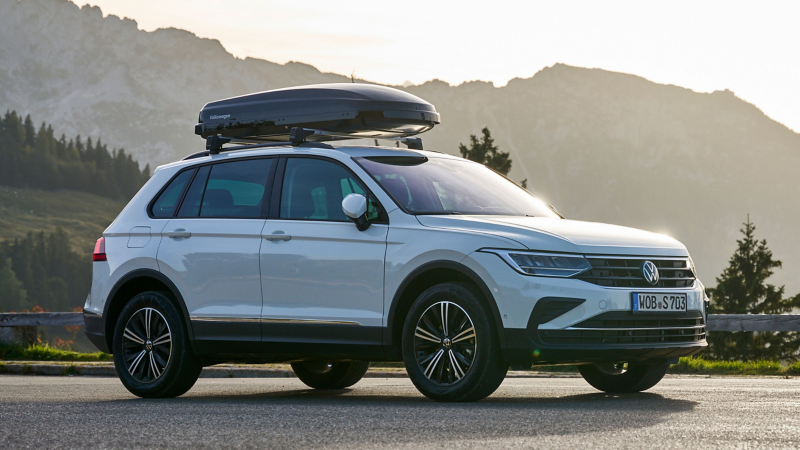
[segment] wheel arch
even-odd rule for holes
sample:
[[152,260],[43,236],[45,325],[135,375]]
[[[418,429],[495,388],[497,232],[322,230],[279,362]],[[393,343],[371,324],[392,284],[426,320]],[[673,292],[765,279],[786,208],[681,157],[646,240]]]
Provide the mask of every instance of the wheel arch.
[[483,280],[475,272],[465,265],[454,261],[440,260],[423,264],[415,269],[403,280],[394,294],[387,318],[387,325],[384,335],[384,345],[387,355],[391,359],[402,358],[401,347],[401,339],[404,320],[412,304],[423,291],[432,286],[443,282],[454,281],[466,282],[472,284],[483,294],[482,298],[489,307],[492,314],[502,348],[505,347],[505,335],[499,310],[493,295],[491,291]]
[[127,301],[139,293],[151,290],[168,291],[181,312],[189,334],[192,349],[196,352],[191,321],[183,298],[179,291],[172,281],[162,273],[152,269],[138,269],[128,273],[118,280],[110,291],[105,303],[103,315],[104,322],[103,329],[110,354],[113,350],[113,331],[119,316]]

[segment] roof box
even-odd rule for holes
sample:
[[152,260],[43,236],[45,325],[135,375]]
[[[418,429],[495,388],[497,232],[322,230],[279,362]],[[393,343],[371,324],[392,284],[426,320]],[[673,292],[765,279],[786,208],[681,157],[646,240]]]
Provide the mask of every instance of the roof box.
[[218,135],[242,142],[288,141],[291,129],[297,127],[319,131],[308,139],[317,141],[362,138],[399,138],[411,136],[428,131],[441,121],[433,105],[415,96],[400,90],[378,85],[341,83],[304,86],[267,91],[207,103],[201,110],[195,133],[205,138]]

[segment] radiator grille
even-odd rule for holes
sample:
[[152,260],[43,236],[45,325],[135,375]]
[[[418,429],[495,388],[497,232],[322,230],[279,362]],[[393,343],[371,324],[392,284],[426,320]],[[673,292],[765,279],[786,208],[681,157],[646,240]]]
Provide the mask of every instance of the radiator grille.
[[[688,259],[681,258],[669,259],[624,258],[588,257],[588,261],[593,269],[576,276],[581,280],[602,286],[613,287],[654,288],[683,288],[693,286],[696,278]],[[655,286],[645,280],[642,267],[645,261],[652,261],[659,270],[659,281]]]
[[684,315],[679,316],[671,315],[657,315],[647,316],[635,315],[629,312],[611,312],[602,314],[563,330],[538,330],[542,342],[552,344],[591,344],[595,345],[610,344],[684,343],[696,342],[705,340],[706,336],[705,324],[701,313],[697,311],[691,311]]

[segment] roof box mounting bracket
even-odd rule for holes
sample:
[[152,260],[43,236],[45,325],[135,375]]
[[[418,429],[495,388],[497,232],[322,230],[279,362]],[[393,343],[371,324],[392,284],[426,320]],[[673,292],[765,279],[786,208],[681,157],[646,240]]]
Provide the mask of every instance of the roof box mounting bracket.
[[223,137],[219,135],[213,135],[206,138],[206,150],[211,154],[219,154],[224,144],[231,142],[232,138]]
[[408,149],[415,150],[423,150],[422,139],[418,137],[406,137],[397,139],[400,142],[406,145]]

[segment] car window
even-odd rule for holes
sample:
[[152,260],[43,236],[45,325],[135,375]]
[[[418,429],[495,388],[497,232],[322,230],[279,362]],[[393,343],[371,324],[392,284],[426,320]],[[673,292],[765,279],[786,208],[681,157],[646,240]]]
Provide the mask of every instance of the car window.
[[[345,169],[339,165],[329,161],[307,158],[288,158],[281,193],[280,218],[313,220],[348,221],[342,210],[341,203],[345,196],[351,193],[356,193],[367,196],[367,191],[364,186]],[[368,217],[378,221],[382,215],[380,206],[374,199],[370,199],[368,213]]]
[[556,218],[561,217],[543,202],[507,179],[482,165],[469,161],[445,158],[395,157],[368,157],[357,161],[393,198],[399,205],[411,214],[451,214],[498,215],[549,217]]
[[178,213],[178,217],[197,217],[199,213],[202,197],[211,166],[204,166],[199,169],[188,190],[181,205]]
[[158,198],[153,204],[151,211],[153,217],[160,218],[165,218],[172,217],[178,203],[186,185],[190,179],[195,170],[185,170],[172,180],[165,190],[164,189]]
[[[258,159],[237,161],[212,165],[201,197],[198,204],[196,197],[190,199],[189,194],[195,194],[194,182],[187,196],[186,214],[191,214],[195,212],[197,206],[199,206],[199,217],[208,217],[255,218],[262,216],[262,204],[269,191],[268,178],[274,159]],[[184,209],[182,205],[181,214]]]

